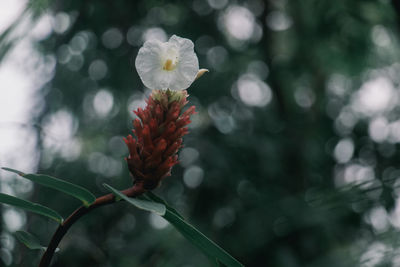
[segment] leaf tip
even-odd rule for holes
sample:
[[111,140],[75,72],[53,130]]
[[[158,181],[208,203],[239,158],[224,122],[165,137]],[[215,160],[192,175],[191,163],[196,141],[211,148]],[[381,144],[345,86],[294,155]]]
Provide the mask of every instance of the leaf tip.
[[159,212],[157,212],[157,214],[163,217],[164,217],[166,213],[166,208],[164,204],[162,208],[161,206],[161,211]]
[[24,176],[26,174],[22,172],[17,170],[6,167],[1,167],[2,170],[3,168],[3,170],[15,173],[20,176]]

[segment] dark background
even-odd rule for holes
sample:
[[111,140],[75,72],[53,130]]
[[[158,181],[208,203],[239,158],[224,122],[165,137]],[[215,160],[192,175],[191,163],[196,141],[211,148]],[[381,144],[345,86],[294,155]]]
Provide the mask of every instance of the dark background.
[[[45,106],[32,121],[38,134],[39,164],[36,171],[71,181],[86,187],[98,196],[105,194],[104,182],[120,189],[130,186],[131,180],[123,158],[128,154],[121,137],[130,134],[133,108],[140,106],[148,94],[135,71],[134,60],[141,45],[149,37],[168,38],[173,34],[192,39],[201,67],[211,70],[188,89],[190,104],[196,105],[197,111],[180,155],[181,163],[155,192],[179,210],[195,226],[247,266],[400,266],[399,238],[400,212],[397,201],[400,130],[398,105],[400,76],[397,1],[382,0],[292,1],[279,0],[263,1],[198,0],[190,1],[102,1],[34,1],[30,10],[39,16],[49,13],[53,18],[53,32],[34,46],[40,53],[55,60],[54,74],[40,91],[45,100]],[[62,242],[53,266],[210,266],[208,259],[169,225],[122,202],[95,211],[75,224]],[[41,187],[35,187],[29,199],[47,205],[66,217],[79,205],[78,201]],[[29,215],[24,229],[36,234],[46,245],[57,225],[37,215]],[[35,266],[39,259],[38,253],[16,244],[13,250],[11,266]],[[50,136],[49,132],[57,124],[69,126],[65,136]]]

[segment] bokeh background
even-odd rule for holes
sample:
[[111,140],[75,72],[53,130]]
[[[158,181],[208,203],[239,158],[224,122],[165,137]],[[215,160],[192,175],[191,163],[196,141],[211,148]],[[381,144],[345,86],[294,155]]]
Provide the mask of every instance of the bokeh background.
[[[253,0],[245,1],[223,0],[163,1],[0,0],[0,165],[15,168],[25,172],[41,172],[85,186],[98,196],[106,193],[102,186],[104,182],[121,189],[129,186],[131,181],[124,159],[128,152],[122,140],[132,129],[133,110],[144,105],[149,92],[142,84],[135,70],[134,59],[144,41],[154,38],[165,41],[173,34],[193,40],[201,67],[211,70],[189,88],[191,104],[196,105],[197,110],[180,154],[180,164],[156,192],[181,212],[194,225],[247,266],[400,266],[400,168],[399,148],[400,138],[400,46],[399,42],[400,4],[395,0],[348,0],[326,1]],[[121,203],[94,211],[75,224],[61,244],[53,266],[210,266],[209,260],[162,219]],[[30,231],[46,245],[57,225],[48,219],[1,205],[0,266],[36,266],[41,255],[24,247],[12,235],[19,229]],[[32,183],[0,170],[0,191],[47,205],[66,217],[79,205],[78,201]]]

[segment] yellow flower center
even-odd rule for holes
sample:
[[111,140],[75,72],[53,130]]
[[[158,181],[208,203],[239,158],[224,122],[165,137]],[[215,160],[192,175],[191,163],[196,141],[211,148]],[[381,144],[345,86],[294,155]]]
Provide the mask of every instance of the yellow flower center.
[[163,70],[170,71],[174,70],[176,68],[177,62],[178,61],[174,61],[170,59],[167,59],[164,64],[163,69]]

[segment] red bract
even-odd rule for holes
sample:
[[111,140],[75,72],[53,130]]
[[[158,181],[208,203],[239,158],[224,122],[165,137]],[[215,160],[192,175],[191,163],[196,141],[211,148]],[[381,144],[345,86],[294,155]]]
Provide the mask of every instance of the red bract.
[[129,155],[126,159],[128,164],[128,168],[134,179],[135,186],[141,186],[147,190],[151,190],[157,187],[163,178],[171,175],[171,170],[174,165],[178,163],[178,158],[177,153],[182,144],[182,137],[189,132],[186,126],[190,123],[190,116],[195,113],[195,106],[189,107],[186,111],[182,111],[183,107],[188,103],[187,100],[188,95],[186,91],[154,90],[147,101],[147,105],[144,109],[138,108],[134,113],[140,118],[133,121],[134,128],[133,132],[136,138],[131,135],[124,139],[129,149]]

